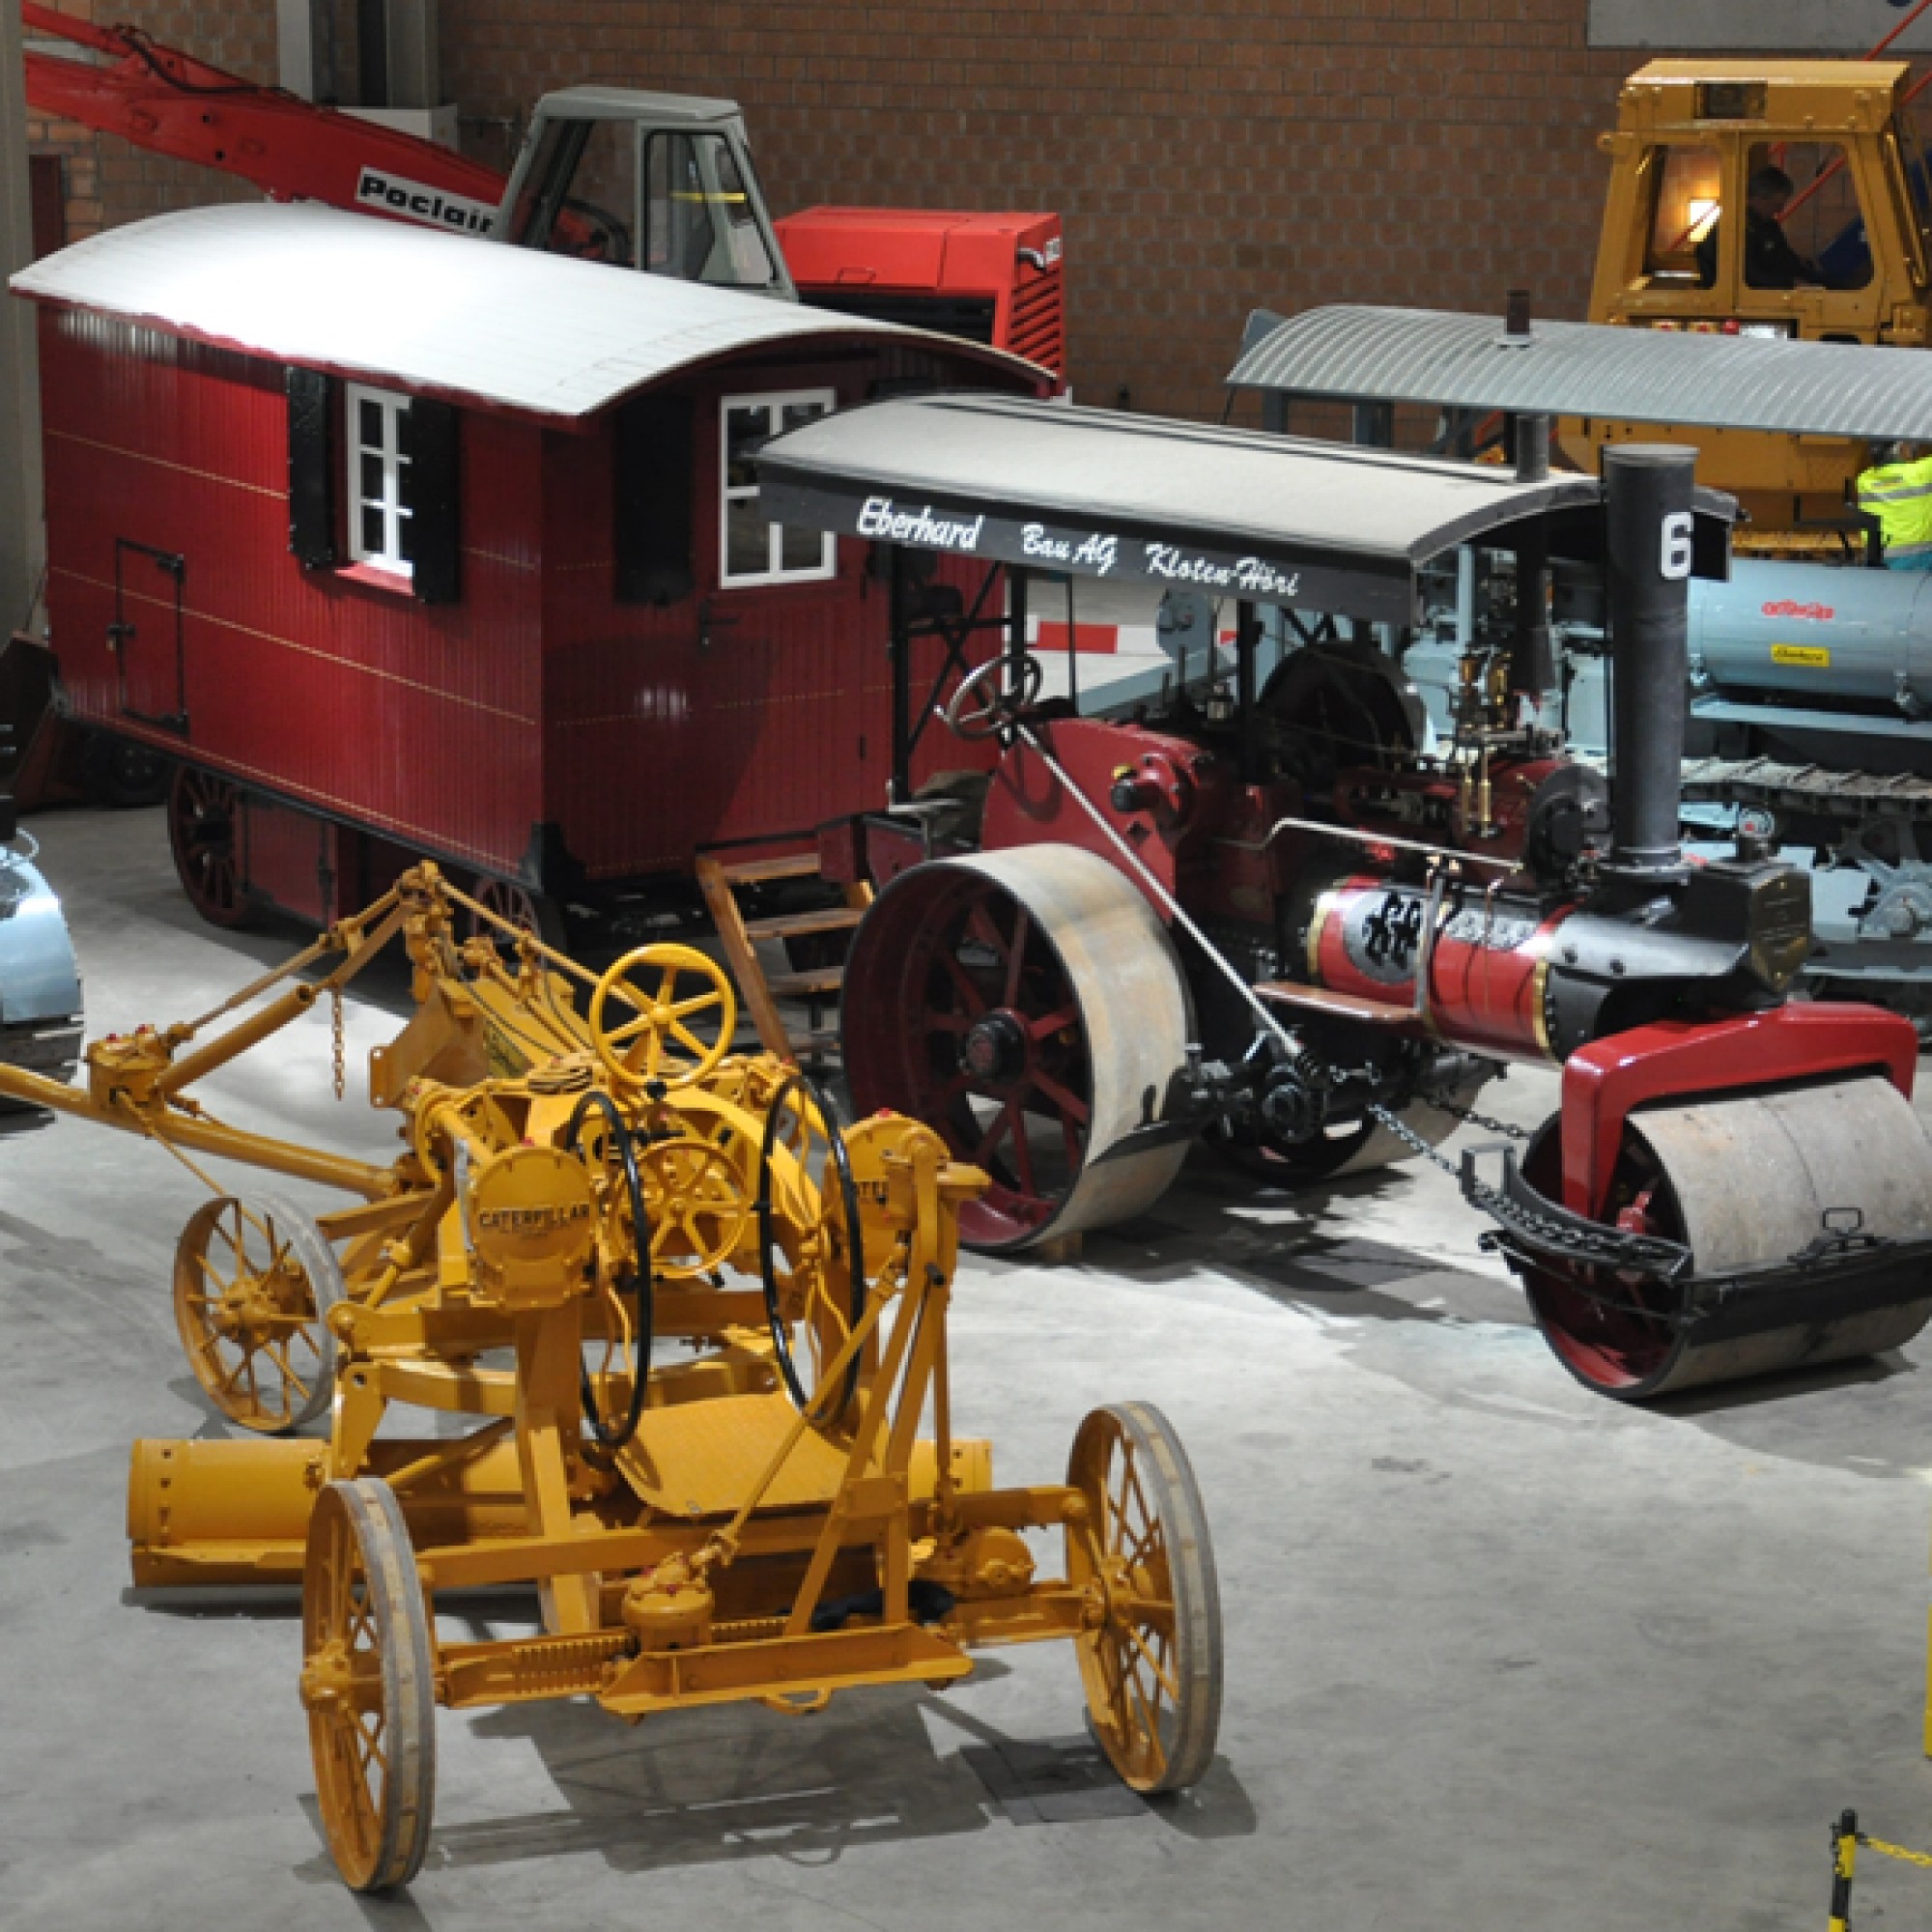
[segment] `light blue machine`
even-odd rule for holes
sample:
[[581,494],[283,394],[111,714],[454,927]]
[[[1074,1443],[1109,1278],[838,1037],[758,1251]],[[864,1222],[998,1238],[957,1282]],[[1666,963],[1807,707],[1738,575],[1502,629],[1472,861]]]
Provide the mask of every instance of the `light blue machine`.
[[[0,846],[0,1059],[55,1079],[70,1079],[77,1063],[83,1033],[82,991],[75,954],[59,900],[33,861],[39,848],[22,833]],[[0,800],[0,810],[11,815],[11,802]]]

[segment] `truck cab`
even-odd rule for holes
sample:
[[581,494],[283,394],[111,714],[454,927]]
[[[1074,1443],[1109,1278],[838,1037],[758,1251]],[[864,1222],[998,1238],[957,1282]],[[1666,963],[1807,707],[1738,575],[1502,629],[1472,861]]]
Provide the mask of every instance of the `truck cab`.
[[[1928,341],[1928,251],[1932,207],[1923,136],[1909,99],[1906,62],[1682,60],[1650,62],[1622,88],[1617,128],[1599,140],[1613,167],[1590,304],[1590,321],[1639,327],[1920,347]],[[1563,438],[1572,455],[1595,469],[1595,448],[1605,440],[1676,438],[1700,447],[1699,479],[1743,497],[1760,531],[1776,531],[1780,547],[1835,546],[1853,524],[1846,487],[1866,460],[1864,445],[1839,438],[1771,439],[1726,431],[1671,432],[1649,425],[1570,422]]]

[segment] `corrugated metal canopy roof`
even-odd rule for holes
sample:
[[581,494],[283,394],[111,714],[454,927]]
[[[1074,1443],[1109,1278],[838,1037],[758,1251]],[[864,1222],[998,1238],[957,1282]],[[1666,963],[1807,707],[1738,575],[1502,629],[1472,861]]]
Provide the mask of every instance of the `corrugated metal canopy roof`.
[[1932,439],[1932,355],[1874,347],[1538,321],[1527,338],[1507,336],[1497,318],[1434,311],[1335,305],[1289,318],[1251,317],[1243,353],[1227,379],[1229,384],[1311,396],[1607,418],[1620,421],[1871,438]]
[[1505,469],[1199,424],[1000,397],[938,396],[885,401],[810,423],[767,444],[757,458],[765,512],[780,522],[1096,578],[1198,586],[1238,597],[1400,622],[1410,621],[1415,566],[1454,545],[1481,538],[1508,545],[1508,528],[1542,515],[1593,508],[1600,497],[1595,478],[1559,474],[1525,483]]
[[1038,374],[1018,358],[958,340],[755,296],[453,236],[316,205],[225,205],[168,214],[104,233],[45,258],[12,278],[18,295],[128,319],[164,331],[292,363],[555,418],[582,418],[681,368],[749,348],[788,342],[823,347],[838,338],[891,336],[957,354],[1005,370]]

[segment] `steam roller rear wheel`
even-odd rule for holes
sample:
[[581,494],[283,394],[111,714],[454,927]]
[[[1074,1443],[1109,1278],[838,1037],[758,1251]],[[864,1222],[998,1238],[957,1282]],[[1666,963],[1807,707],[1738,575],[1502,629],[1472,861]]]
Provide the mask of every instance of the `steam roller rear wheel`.
[[993,1186],[960,1213],[961,1239],[980,1250],[1002,1251],[1127,1219],[1151,1206],[1180,1171],[1187,1142],[1158,1128],[1172,1078],[1183,1067],[1191,1022],[1185,982],[1170,938],[1141,894],[1112,865],[1076,847],[1048,845],[925,863],[901,875],[879,896],[854,938],[843,989],[843,1047],[849,1089],[858,1115],[889,1107],[935,1127],[956,1157],[986,1170]]
[[[1932,1232],[1932,1149],[1908,1101],[1884,1078],[1868,1074],[1769,1092],[1642,1109],[1629,1118],[1602,1219],[1627,1231],[1662,1236],[1690,1249],[1690,1272],[1705,1277],[1788,1263],[1832,1225],[1850,1226],[1856,1209],[1860,1234],[1912,1240]],[[1814,1259],[1796,1287],[1742,1288],[1695,1322],[1680,1323],[1681,1292],[1672,1285],[1622,1276],[1592,1264],[1536,1262],[1520,1269],[1537,1321],[1559,1359],[1588,1387],[1621,1400],[1641,1401],[1713,1383],[1864,1356],[1903,1346],[1932,1318],[1932,1280],[1914,1263],[1887,1267],[1880,1250]],[[1523,1175],[1547,1199],[1562,1199],[1558,1121],[1552,1118],[1530,1145]]]
[[320,1494],[311,1520],[304,1571],[301,1698],[307,1714],[320,1810],[328,1848],[347,1886],[359,1892],[379,1892],[407,1885],[420,1869],[430,1832],[435,1783],[434,1700],[435,1660],[424,1592],[401,1506],[389,1485],[378,1477],[331,1482]]
[[1179,1790],[1198,1782],[1212,1762],[1223,1693],[1223,1656],[1218,1584],[1207,1520],[1187,1458],[1172,1427],[1152,1405],[1127,1404],[1094,1409],[1083,1422],[1070,1454],[1067,1481],[1087,1500],[1086,1520],[1066,1526],[1068,1583],[1103,1599],[1104,1612],[1076,1640],[1094,1732],[1124,1783],[1147,1796]]

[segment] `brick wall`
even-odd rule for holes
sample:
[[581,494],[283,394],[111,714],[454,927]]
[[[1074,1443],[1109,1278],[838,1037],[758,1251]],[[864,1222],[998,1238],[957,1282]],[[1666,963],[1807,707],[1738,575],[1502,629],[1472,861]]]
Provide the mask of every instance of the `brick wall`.
[[746,107],[767,190],[781,212],[816,201],[1056,208],[1067,223],[1068,350],[1078,394],[1107,403],[1124,386],[1138,409],[1216,413],[1245,312],[1345,298],[1499,310],[1505,286],[1527,283],[1544,314],[1582,314],[1608,165],[1593,147],[1632,58],[1585,49],[1586,0],[1089,0],[1077,7],[1007,0],[859,4],[857,0],[465,0],[441,15],[445,87],[471,114],[509,115],[545,89],[585,79],[736,97]]
[[[66,175],[68,240],[77,241],[101,229],[170,209],[260,197],[235,177],[149,154],[117,137],[99,134],[68,121],[31,115],[27,133],[30,152],[60,155]],[[214,0],[199,6],[188,0],[46,0],[56,12],[141,28],[156,40],[256,82],[273,83],[276,66],[274,0]],[[46,43],[47,49],[86,57],[84,50]],[[44,44],[29,34],[30,52]]]
[[[1014,0],[909,0],[898,6],[818,0],[448,0],[440,16],[445,96],[462,102],[470,151],[501,164],[527,107],[546,89],[584,80],[736,97],[747,109],[768,192],[780,211],[826,201],[1058,209],[1068,233],[1068,355],[1081,397],[1110,403],[1124,388],[1140,409],[1214,413],[1246,310],[1350,298],[1498,310],[1506,285],[1530,284],[1543,314],[1581,314],[1607,169],[1593,146],[1631,57],[1584,48],[1585,0],[1091,0],[1076,9]],[[95,0],[105,17],[125,19],[248,77],[273,77],[272,0]],[[98,194],[75,198],[76,219],[97,200],[109,222],[245,188],[101,141]]]

